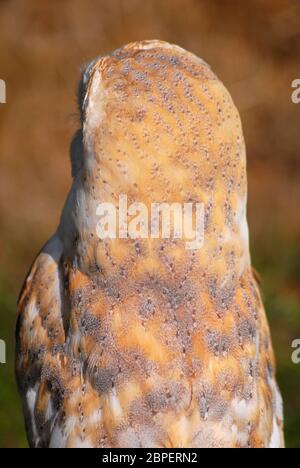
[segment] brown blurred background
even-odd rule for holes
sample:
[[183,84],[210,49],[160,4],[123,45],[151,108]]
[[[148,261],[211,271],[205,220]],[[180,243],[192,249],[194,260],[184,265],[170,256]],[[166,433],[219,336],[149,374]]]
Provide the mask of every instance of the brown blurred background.
[[241,113],[248,152],[249,184],[249,220],[251,233],[253,263],[262,276],[262,288],[273,334],[278,363],[278,376],[285,402],[287,446],[300,448],[300,366],[291,363],[291,342],[300,336],[300,131],[300,106],[291,102],[291,82],[300,76],[300,0],[253,0],[246,2],[238,0],[43,0],[0,0],[0,77],[7,83],[7,104],[0,104],[0,335],[8,343],[7,365],[0,365],[0,447],[26,447],[22,416],[13,376],[15,303],[23,279],[35,254],[56,228],[63,203],[70,184],[69,143],[78,125],[76,90],[81,65],[100,54],[104,54],[130,41],[157,38],[176,43],[202,57],[208,62],[230,91]]

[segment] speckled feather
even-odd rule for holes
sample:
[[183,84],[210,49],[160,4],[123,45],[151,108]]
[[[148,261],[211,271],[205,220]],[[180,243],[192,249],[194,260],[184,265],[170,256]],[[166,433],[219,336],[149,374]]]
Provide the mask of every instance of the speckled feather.
[[[257,283],[251,270],[246,215],[247,189],[245,148],[239,115],[227,91],[205,62],[180,48],[160,41],[150,41],[131,44],[93,62],[85,71],[80,86],[80,106],[82,127],[74,139],[72,146],[73,185],[67,200],[57,232],[37,257],[20,295],[17,331],[17,377],[23,404],[29,443],[36,447],[283,447],[281,398],[275,380],[275,366],[269,330]],[[205,241],[202,250],[186,250],[184,241],[161,239],[122,239],[102,241],[96,236],[96,208],[99,201],[118,203],[119,194],[128,194],[129,203],[137,200],[149,206],[153,201],[171,203],[197,201],[205,204]]]

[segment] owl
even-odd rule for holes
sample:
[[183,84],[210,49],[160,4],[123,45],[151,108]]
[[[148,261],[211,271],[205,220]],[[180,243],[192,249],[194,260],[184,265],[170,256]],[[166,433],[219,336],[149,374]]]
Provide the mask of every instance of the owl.
[[[159,41],[145,41],[130,44],[92,62],[83,73],[79,88],[80,127],[71,145],[73,182],[56,232],[38,255],[24,284],[18,304],[16,370],[30,447],[105,448],[279,448],[284,447],[282,401],[276,382],[274,358],[269,330],[256,276],[251,266],[246,208],[247,196],[246,156],[240,117],[227,90],[204,61],[177,46]],[[154,202],[185,207],[197,202],[203,206],[203,241],[200,248],[187,248],[186,235],[174,236],[129,235],[124,228],[114,236],[99,236],[99,204],[114,205],[120,214],[120,196],[125,196],[128,203],[150,208]],[[112,222],[118,225],[122,222],[117,218]],[[132,210],[128,219],[135,220]]]

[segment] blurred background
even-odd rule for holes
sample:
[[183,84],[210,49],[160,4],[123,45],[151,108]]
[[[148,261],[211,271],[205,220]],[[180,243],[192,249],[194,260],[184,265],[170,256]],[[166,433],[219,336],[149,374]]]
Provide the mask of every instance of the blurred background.
[[76,90],[81,65],[100,54],[104,54],[128,42],[144,39],[161,39],[176,43],[202,57],[208,62],[230,91],[241,113],[247,146],[249,177],[249,218],[253,264],[262,277],[262,290],[272,330],[278,365],[278,378],[285,402],[286,438],[288,447],[300,447],[300,366],[291,362],[291,342],[300,336],[300,130],[300,106],[291,102],[291,82],[300,76],[300,0],[253,0],[249,2],[206,0],[46,0],[0,0],[0,77],[7,83],[7,103],[0,106],[0,336],[7,344],[7,365],[0,364],[0,447],[27,447],[19,400],[14,379],[14,331],[17,295],[34,256],[56,228],[63,203],[70,185],[69,142],[78,125]]

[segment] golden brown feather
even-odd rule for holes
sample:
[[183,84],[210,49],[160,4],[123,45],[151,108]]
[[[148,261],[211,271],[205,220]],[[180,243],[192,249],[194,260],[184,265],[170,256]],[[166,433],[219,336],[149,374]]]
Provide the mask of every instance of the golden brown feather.
[[[275,380],[275,366],[269,330],[255,277],[251,268],[246,217],[247,188],[245,147],[239,115],[226,89],[202,60],[180,48],[158,41],[131,44],[95,62],[86,70],[81,85],[82,128],[73,147],[74,182],[57,233],[38,257],[29,276],[19,304],[17,371],[31,446],[102,447],[259,447],[283,446],[281,401]],[[152,239],[121,239],[101,241],[96,234],[97,219],[96,208],[99,202],[117,203],[121,194],[127,194],[129,203],[137,200],[149,207],[153,201],[169,203],[197,201],[205,204],[205,241],[201,250],[186,250],[184,240]]]

